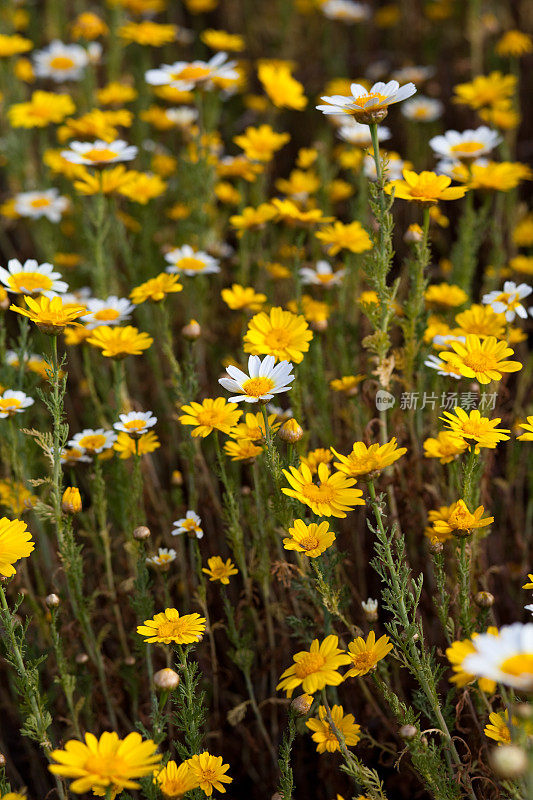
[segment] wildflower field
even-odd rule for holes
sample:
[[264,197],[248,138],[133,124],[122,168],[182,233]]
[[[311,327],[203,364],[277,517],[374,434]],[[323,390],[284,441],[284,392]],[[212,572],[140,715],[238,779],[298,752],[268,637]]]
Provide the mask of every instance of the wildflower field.
[[533,7],[528,0],[2,0],[0,21],[0,800],[64,800],[68,798],[282,800],[533,800],[533,356],[530,349],[533,309],[532,113]]

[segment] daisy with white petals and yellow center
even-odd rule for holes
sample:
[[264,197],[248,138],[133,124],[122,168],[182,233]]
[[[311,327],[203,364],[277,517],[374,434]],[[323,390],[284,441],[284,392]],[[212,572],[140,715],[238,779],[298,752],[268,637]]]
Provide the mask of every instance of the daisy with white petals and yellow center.
[[171,264],[165,269],[169,273],[182,273],[188,276],[195,276],[201,274],[208,274],[221,272],[218,260],[203,251],[195,251],[190,245],[185,245],[181,247],[174,249],[165,254],[165,259]]
[[292,373],[292,364],[287,361],[281,361],[277,364],[274,356],[268,355],[261,360],[259,356],[251,355],[248,360],[248,375],[235,366],[227,366],[227,372],[229,376],[219,379],[219,383],[227,390],[239,393],[229,398],[229,402],[265,403],[273,398],[277,394],[291,390],[289,384],[296,378]]

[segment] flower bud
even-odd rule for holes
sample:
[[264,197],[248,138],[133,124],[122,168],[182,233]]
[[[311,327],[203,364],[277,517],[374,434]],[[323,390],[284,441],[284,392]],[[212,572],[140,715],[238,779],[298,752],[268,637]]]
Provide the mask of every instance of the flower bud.
[[317,332],[323,332],[327,330],[328,326],[328,321],[325,317],[324,319],[316,319],[310,323],[312,329]]
[[429,545],[429,549],[432,554],[437,555],[439,554],[443,551],[444,547],[444,543],[435,538],[431,541]]
[[165,668],[155,672],[153,679],[154,685],[159,689],[167,691],[174,691],[178,686],[180,681],[180,677],[177,672],[170,668]]
[[198,339],[201,335],[201,328],[199,324],[195,319],[191,319],[189,323],[182,328],[181,332],[183,337],[190,340],[194,340]]
[[363,601],[361,604],[367,621],[369,622],[373,622],[377,621],[378,617],[378,601],[368,597],[367,601]]
[[527,755],[524,749],[515,745],[501,745],[500,747],[493,749],[490,755],[490,763],[495,773],[500,777],[506,779],[514,779],[520,777],[527,771],[528,761]]
[[6,766],[7,764],[7,760],[3,753],[0,753],[0,768],[2,768]]
[[80,653],[76,655],[75,660],[77,664],[82,665],[86,664],[89,660],[89,656],[85,653]]
[[58,595],[54,593],[50,593],[45,599],[45,604],[46,604],[48,608],[57,608],[60,604],[60,599]]
[[80,493],[78,487],[67,487],[63,493],[62,502],[62,511],[66,514],[75,514],[80,512],[82,508],[82,503]]
[[423,236],[423,232],[421,227],[417,224],[413,224],[408,227],[405,233],[403,238],[406,243],[418,243],[422,241]]
[[290,705],[293,710],[300,715],[305,716],[309,713],[313,702],[313,697],[310,695],[305,693],[293,699]]
[[127,666],[131,667],[135,665],[136,661],[134,657],[130,655],[131,656],[126,656],[124,659],[124,665]]
[[179,486],[183,485],[183,476],[181,472],[182,471],[175,469],[177,470],[173,470],[171,477],[171,482],[173,486]]
[[402,726],[399,730],[399,735],[403,740],[407,741],[411,741],[417,736],[418,732],[417,728],[413,725],[407,724]]
[[292,444],[297,442],[303,437],[303,430],[295,419],[292,418],[283,423],[278,432],[279,438],[283,441]]
[[141,541],[145,540],[150,537],[151,533],[149,528],[145,526],[140,526],[135,528],[133,532],[133,536],[136,540]]
[[474,600],[477,606],[481,608],[491,608],[494,604],[495,598],[490,592],[486,591],[480,591],[475,595]]

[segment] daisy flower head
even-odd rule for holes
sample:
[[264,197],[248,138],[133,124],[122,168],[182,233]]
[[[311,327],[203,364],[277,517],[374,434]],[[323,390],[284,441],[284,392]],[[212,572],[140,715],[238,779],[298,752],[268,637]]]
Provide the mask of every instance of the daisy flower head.
[[68,447],[62,449],[60,458],[62,466],[67,467],[72,467],[79,463],[91,463],[92,458],[79,448],[72,448]]
[[18,413],[22,412],[27,408],[34,404],[34,400],[23,392],[15,390],[5,390],[0,396],[0,419],[11,417]]
[[286,361],[281,361],[277,364],[274,356],[268,355],[262,359],[255,355],[250,355],[248,361],[248,375],[236,367],[231,365],[227,367],[227,373],[230,377],[219,378],[219,382],[226,390],[239,393],[229,398],[229,402],[265,403],[273,398],[275,394],[283,393],[291,389],[290,384],[296,376],[292,373],[293,365]]
[[128,413],[119,415],[119,422],[113,424],[114,429],[125,433],[134,438],[139,437],[145,433],[157,423],[157,417],[154,416],[151,411],[145,412],[139,412],[133,411]]
[[136,146],[128,145],[126,141],[120,139],[109,142],[98,139],[93,142],[87,142],[73,141],[69,143],[69,149],[61,152],[63,158],[71,163],[80,165],[98,167],[105,166],[109,164],[133,160],[137,156],[138,150]]
[[352,0],[327,0],[320,5],[320,10],[327,18],[344,22],[346,24],[353,24],[368,20],[371,14],[370,9],[366,4]]
[[438,458],[441,464],[446,464],[451,462],[458,456],[465,452],[468,447],[467,442],[461,437],[450,431],[440,431],[435,439],[431,437],[426,439],[423,444],[424,450],[424,456],[427,458]]
[[224,784],[229,784],[233,780],[230,776],[226,774],[229,768],[229,764],[224,764],[221,756],[217,756],[211,755],[207,750],[200,754],[194,755],[186,762],[195,779],[196,784],[209,798],[212,794],[214,789],[223,793],[226,791]]
[[507,322],[512,322],[517,315],[523,319],[527,319],[527,312],[521,301],[530,295],[533,291],[532,287],[524,283],[518,285],[512,281],[506,281],[503,287],[503,291],[493,291],[484,295],[482,299],[483,303],[490,306],[495,313],[500,314],[504,314]]
[[439,135],[432,138],[429,143],[436,156],[449,159],[470,162],[492,151],[502,140],[500,134],[486,126],[481,126],[474,130],[470,129],[460,132],[453,130],[446,131],[444,135]]
[[161,444],[156,434],[152,431],[145,432],[136,437],[131,434],[120,431],[113,449],[119,454],[119,458],[123,460],[128,459],[134,456],[142,456],[151,453],[160,448]]
[[[518,424],[518,428],[522,429],[526,432],[517,437],[517,440],[522,441],[533,441],[533,416],[528,416],[526,422],[522,422]],[[529,588],[533,588],[533,583]]]
[[174,760],[169,760],[163,768],[154,774],[154,779],[164,797],[174,800],[181,797],[193,789],[198,788],[198,781],[191,769],[188,762],[183,762],[178,766]]
[[45,218],[51,222],[56,223],[60,221],[69,204],[68,198],[60,195],[58,188],[52,188],[41,191],[33,191],[20,193],[15,196],[14,203],[14,209],[17,214],[22,217],[34,219]]
[[461,333],[468,334],[474,334],[480,337],[494,336],[498,339],[503,339],[505,336],[505,321],[503,315],[495,313],[492,308],[488,305],[473,304],[471,307],[456,315],[455,321],[459,327]]
[[309,343],[313,335],[304,317],[284,310],[280,307],[273,307],[269,313],[259,312],[250,321],[244,339],[244,351],[256,355],[270,355],[279,360],[291,361],[299,365],[303,359],[303,354],[309,350]]
[[49,78],[58,83],[71,80],[76,81],[81,79],[83,72],[89,61],[89,52],[83,47],[76,44],[66,44],[58,40],[54,40],[45,48],[34,52],[32,56],[35,75],[40,78]]
[[168,294],[177,293],[183,290],[183,286],[179,282],[179,275],[171,274],[164,272],[134,288],[130,294],[130,298],[133,304],[137,305],[148,300],[152,302],[160,302],[166,298]]
[[390,105],[404,100],[416,93],[416,86],[412,83],[408,83],[401,87],[397,81],[391,81],[387,83],[377,82],[368,90],[360,84],[352,83],[350,87],[351,95],[347,96],[337,95],[321,97],[325,104],[317,106],[317,110],[321,111],[325,114],[346,114],[353,117],[356,121],[366,124],[374,124],[382,121],[386,116]]
[[304,267],[299,270],[301,280],[304,285],[312,285],[327,288],[335,286],[339,286],[342,282],[346,273],[346,269],[341,269],[334,271],[330,263],[324,260],[318,260],[314,268],[308,267]]
[[211,274],[220,272],[219,261],[203,251],[195,251],[189,244],[184,246],[174,249],[165,254],[165,259],[171,264],[165,269],[169,273],[182,273],[188,276],[195,276],[201,274]]
[[178,520],[172,524],[176,527],[171,531],[171,535],[175,536],[179,535],[186,534],[191,538],[201,539],[204,534],[202,527],[201,528],[202,522],[200,517],[194,510],[187,510],[185,517]]
[[509,715],[507,709],[504,714],[500,713],[492,712],[489,715],[489,722],[484,729],[485,736],[501,744],[511,744],[511,732],[508,725]]
[[227,60],[227,52],[218,52],[208,61],[197,60],[190,62],[181,61],[170,65],[163,64],[157,69],[150,69],[145,74],[146,82],[153,86],[166,86],[183,91],[189,91],[198,85],[209,90],[226,82],[232,82],[238,80],[239,74],[235,68],[236,62]]
[[522,691],[533,691],[533,623],[522,624],[518,622],[499,629],[497,637],[488,633],[478,635],[473,639],[474,651],[466,657],[463,663],[463,668],[468,672],[476,676],[486,678]]
[[329,685],[337,686],[343,681],[343,677],[338,671],[341,666],[348,664],[351,660],[348,654],[338,647],[338,637],[334,635],[329,635],[321,643],[317,638],[312,642],[309,651],[301,651],[293,656],[294,664],[282,673],[276,690],[284,690],[290,699],[295,688],[301,686],[304,693],[311,695]]
[[[312,739],[317,745],[317,753],[323,753],[327,752],[332,753],[340,750],[340,744],[327,719],[327,714],[325,706],[320,705],[318,711],[318,717],[311,718],[306,721],[306,726],[313,732]],[[355,746],[360,740],[360,725],[355,723],[355,717],[351,714],[344,714],[343,707],[339,705],[333,705],[330,712],[332,719],[336,729],[343,735],[344,743],[348,746]]]
[[331,256],[337,255],[341,250],[345,249],[353,253],[362,253],[372,249],[373,245],[371,238],[360,222],[356,220],[350,223],[346,224],[336,220],[332,225],[327,225],[314,235],[322,241]]
[[223,300],[230,309],[235,310],[256,312],[260,310],[267,299],[266,295],[262,293],[257,293],[253,287],[244,287],[240,284],[234,283],[230,288],[226,288],[221,291],[221,295]]
[[[454,673],[450,680],[450,682],[461,688],[476,681],[476,676],[465,669],[464,665],[465,659],[475,651],[473,641],[479,634],[475,633],[471,639],[457,640],[452,643],[446,650],[446,655]],[[487,694],[492,696],[496,689],[496,682],[488,678],[480,677],[478,681],[479,688]],[[492,626],[487,629],[486,635],[498,636],[498,629]]]
[[433,522],[433,528],[437,536],[448,535],[452,534],[461,538],[469,536],[476,530],[491,525],[495,517],[483,517],[484,510],[484,506],[479,506],[474,512],[470,512],[463,499],[461,499],[454,503],[450,507],[447,519],[438,519]]
[[105,325],[109,326],[118,325],[129,319],[134,307],[127,298],[120,298],[116,296],[110,296],[105,300],[94,298],[90,298],[85,301],[87,308],[87,313],[81,317],[81,322],[85,324],[87,329],[91,330],[100,326]]
[[401,112],[407,119],[418,122],[434,122],[442,116],[444,109],[443,103],[436,99],[420,96],[405,102],[401,108]]
[[447,363],[434,355],[429,355],[427,359],[424,361],[424,365],[437,371],[437,374],[446,377],[452,377],[456,379],[461,379],[461,374],[457,368],[453,364]]
[[393,645],[389,640],[388,636],[384,635],[377,640],[374,632],[371,630],[367,637],[366,641],[360,636],[355,639],[348,645],[348,654],[352,665],[349,670],[345,673],[344,678],[356,677],[364,675],[372,671],[376,666],[378,662],[384,658],[393,649]]
[[60,294],[68,291],[68,284],[61,280],[61,274],[54,271],[53,266],[47,262],[40,264],[34,259],[27,259],[23,264],[17,259],[9,259],[7,269],[0,267],[0,281],[5,287],[8,292],[16,294],[25,294],[30,296],[43,295],[51,297],[55,294]]
[[342,473],[350,477],[356,477],[367,476],[371,479],[380,471],[394,463],[407,452],[407,448],[398,448],[395,436],[390,441],[382,445],[374,444],[368,446],[361,442],[354,443],[351,453],[346,456],[339,453],[332,447],[331,449],[335,456],[339,458],[339,462],[335,462],[335,467]]
[[205,631],[206,619],[195,613],[181,616],[175,608],[167,608],[150,619],[145,621],[143,625],[137,626],[137,633],[144,637],[144,641],[148,643],[177,644],[191,644],[200,641]]
[[68,446],[75,449],[91,455],[96,455],[101,453],[105,450],[112,448],[117,439],[117,434],[110,430],[105,430],[103,427],[98,429],[85,429],[77,434],[68,442]]
[[55,296],[50,299],[42,295],[36,298],[24,295],[27,310],[11,304],[10,309],[26,317],[36,324],[43,333],[54,336],[59,335],[67,325],[80,325],[75,322],[86,310],[85,305],[68,304],[63,302],[60,296]]
[[74,779],[70,785],[71,792],[83,794],[92,790],[96,794],[106,794],[110,790],[112,797],[124,790],[139,789],[140,785],[136,779],[152,774],[161,761],[161,755],[156,752],[158,746],[150,739],[143,741],[140,733],[132,732],[122,741],[115,732],[104,732],[99,739],[91,733],[85,733],[84,742],[77,740],[68,740],[63,750],[55,750],[49,755],[54,762],[48,768],[54,775]]
[[418,202],[422,204],[435,204],[443,200],[453,200],[463,197],[468,190],[466,186],[450,186],[451,178],[445,175],[439,175],[430,171],[424,171],[418,174],[408,169],[403,169],[403,180],[394,180],[385,185],[385,191],[390,195],[394,189],[394,198]]
[[200,403],[193,401],[189,404],[181,407],[182,414],[178,419],[181,424],[195,426],[191,434],[194,438],[200,436],[204,438],[214,430],[218,430],[229,435],[231,429],[236,425],[242,415],[236,403],[227,402],[225,398],[220,397],[215,399],[207,398]]
[[91,335],[87,339],[88,343],[101,350],[103,356],[119,360],[124,358],[129,355],[141,355],[143,351],[149,348],[153,342],[153,338],[144,332],[139,332],[137,328],[132,326],[118,327],[113,327],[109,325],[100,325],[92,331]]
[[481,447],[493,449],[498,443],[509,439],[510,430],[497,428],[502,418],[490,419],[481,415],[479,410],[475,409],[467,413],[462,407],[456,407],[453,412],[443,412],[444,416],[440,418],[452,431],[470,443],[474,443],[477,453]]
[[220,556],[215,556],[208,559],[208,568],[202,568],[202,572],[208,575],[210,581],[220,581],[223,585],[228,585],[231,576],[238,574],[238,569],[236,569],[235,565],[229,557],[225,562]]
[[170,566],[171,563],[175,560],[177,555],[175,550],[171,548],[159,548],[157,554],[146,558],[145,560],[147,565],[166,571]]
[[504,373],[516,372],[522,369],[522,363],[515,361],[504,360],[515,353],[512,349],[507,347],[506,341],[498,341],[494,336],[489,336],[483,339],[473,334],[466,335],[465,342],[451,342],[452,352],[446,351],[439,354],[440,358],[451,365],[453,369],[465,377],[474,379],[483,384],[487,384],[494,380],[498,381],[502,379]]
[[258,77],[267,95],[273,104],[279,108],[290,108],[298,110],[303,110],[306,106],[308,101],[304,94],[304,89],[301,83],[294,78],[291,73],[291,69],[290,64],[262,62],[258,68]]
[[293,527],[288,529],[289,537],[283,539],[283,545],[286,550],[293,550],[302,553],[311,558],[315,558],[319,556],[332,545],[336,538],[336,534],[329,529],[329,521],[324,521],[319,524],[315,523],[306,524],[303,520],[298,519],[293,522]]
[[266,163],[272,160],[274,153],[281,149],[290,139],[290,134],[286,133],[278,133],[272,129],[270,125],[265,124],[257,127],[250,126],[246,128],[244,134],[239,135],[234,137],[233,141],[242,149],[248,159],[262,163]]
[[58,94],[51,92],[35,91],[28,102],[15,103],[8,108],[8,118],[12,128],[43,128],[52,123],[59,123],[75,112],[75,106],[69,94]]
[[0,519],[0,574],[4,577],[10,577],[16,574],[16,570],[13,565],[20,559],[29,557],[35,546],[30,534],[25,523],[17,519],[11,520],[5,517]]
[[319,463],[318,468],[318,483],[314,483],[312,473],[309,467],[303,463],[299,468],[290,465],[289,471],[284,469],[283,473],[288,481],[291,488],[282,487],[282,492],[288,496],[293,497],[306,505],[318,516],[345,518],[347,511],[351,511],[356,505],[364,505],[361,490],[353,488],[356,483],[355,479],[349,478],[340,472],[330,473],[328,467],[325,463]]

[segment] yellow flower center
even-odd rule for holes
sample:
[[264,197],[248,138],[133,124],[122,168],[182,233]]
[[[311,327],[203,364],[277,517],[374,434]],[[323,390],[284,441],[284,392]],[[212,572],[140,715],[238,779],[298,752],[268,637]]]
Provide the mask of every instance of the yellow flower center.
[[192,257],[185,257],[176,262],[176,267],[183,270],[202,271],[205,267],[205,263],[200,259]]
[[533,653],[522,653],[510,657],[500,664],[500,669],[505,673],[519,677],[520,676],[526,674],[533,675]]
[[198,412],[197,418],[199,425],[210,427],[215,427],[223,421],[223,417],[215,410],[205,409]]
[[460,506],[454,510],[450,516],[449,521],[450,526],[459,530],[467,530],[472,527],[472,526],[475,521],[475,517],[465,508]]
[[116,775],[123,774],[128,771],[128,766],[125,761],[114,753],[103,755],[98,753],[96,754],[91,754],[87,759],[84,765],[84,769],[89,773],[104,778],[110,778]]
[[288,346],[291,339],[291,333],[285,328],[272,328],[266,335],[264,341],[267,346],[272,350],[281,350]]
[[160,624],[157,630],[157,636],[160,638],[178,638],[189,632],[186,620],[185,622],[181,619],[177,619],[179,620],[165,621]]
[[92,434],[82,437],[79,442],[78,441],[79,446],[89,451],[95,451],[100,448],[104,445],[106,441],[106,437],[101,434]]
[[361,653],[355,654],[350,654],[353,665],[357,670],[363,670],[368,671],[374,666],[375,662],[371,652],[366,651]]
[[103,163],[113,159],[117,156],[117,152],[105,147],[101,149],[93,148],[84,153],[83,156],[86,159],[91,161],[95,163]]
[[45,207],[50,205],[50,200],[47,198],[43,197],[41,198],[37,198],[31,201],[30,204],[33,208],[40,208]]
[[120,314],[116,309],[109,308],[107,309],[103,309],[99,311],[94,314],[94,319],[100,321],[113,321],[117,319]]
[[319,485],[311,483],[302,487],[302,493],[309,501],[317,503],[329,503],[335,498],[335,491],[327,484],[319,484]]
[[17,274],[10,276],[9,281],[10,288],[20,293],[24,292],[28,294],[33,294],[45,291],[51,289],[53,284],[49,277],[38,272],[22,272]]
[[319,671],[325,665],[325,659],[323,655],[319,653],[307,653],[296,663],[295,670],[295,674],[299,679],[303,679],[309,675]]
[[255,377],[257,378],[252,378],[244,382],[242,388],[243,392],[249,396],[254,397],[259,397],[270,392],[271,389],[275,386],[275,382],[271,378],[265,377]]
[[141,419],[137,419],[126,422],[123,426],[128,430],[138,431],[143,429],[146,425],[145,421]]
[[196,66],[188,65],[179,72],[175,73],[171,73],[172,80],[199,80],[206,77],[211,73],[209,68],[197,65]]
[[498,363],[494,356],[479,349],[469,352],[463,359],[464,364],[475,372],[485,372],[488,370],[492,370],[497,367]]
[[14,398],[4,398],[0,397],[0,410],[5,411],[15,410],[21,406],[21,400]]
[[49,62],[49,66],[53,69],[62,70],[66,70],[71,68],[75,66],[75,62],[70,57],[66,56],[56,56]]
[[378,99],[378,103],[372,106],[372,110],[374,110],[381,105],[387,101],[387,97],[378,93],[372,93],[353,99],[354,104],[361,108],[365,108],[369,100]]
[[477,141],[470,141],[461,143],[451,146],[450,151],[459,154],[463,153],[467,154],[471,154],[476,152],[484,147],[484,143]]
[[307,551],[313,550],[319,547],[320,543],[318,537],[309,535],[300,540],[299,544]]
[[495,300],[506,304],[509,310],[514,310],[520,303],[520,299],[515,296],[512,300],[512,295],[504,292],[499,295]]

